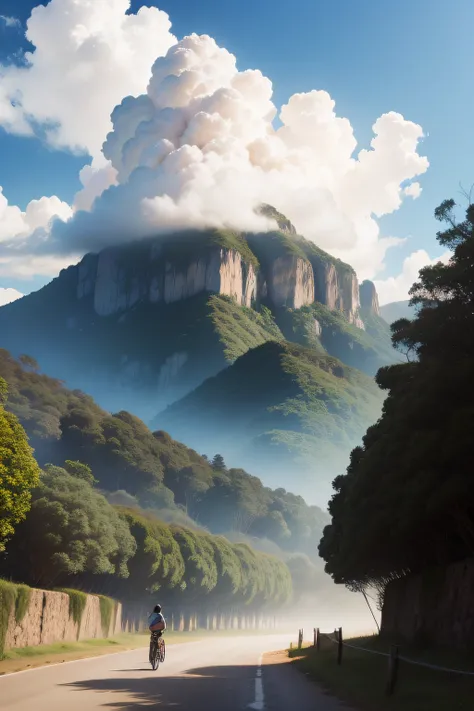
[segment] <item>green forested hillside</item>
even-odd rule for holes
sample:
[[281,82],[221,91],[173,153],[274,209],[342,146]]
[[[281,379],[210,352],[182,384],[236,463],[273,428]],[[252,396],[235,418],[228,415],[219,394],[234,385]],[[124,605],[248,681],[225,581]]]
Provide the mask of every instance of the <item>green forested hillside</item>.
[[41,466],[50,463],[62,466],[66,460],[80,461],[90,466],[100,488],[115,500],[156,512],[166,519],[191,523],[196,520],[200,526],[219,533],[235,531],[272,539],[285,550],[303,550],[313,554],[327,517],[319,508],[307,506],[301,497],[292,495],[281,489],[275,491],[265,487],[260,480],[239,469],[228,469],[220,457],[211,462],[193,450],[174,440],[164,431],[151,432],[140,419],[124,411],[112,415],[99,408],[91,398],[77,391],[70,391],[59,382],[37,372],[37,364],[26,356],[17,361],[5,350],[0,350],[0,374],[10,385],[6,408],[17,415],[26,430]]
[[217,442],[220,449],[245,461],[271,468],[273,476],[290,472],[292,480],[301,488],[301,476],[310,472],[326,477],[341,465],[348,447],[359,440],[369,423],[376,420],[380,411],[382,397],[376,385],[365,375],[344,365],[336,359],[315,350],[283,342],[268,342],[243,355],[231,366],[206,382],[179,402],[173,405],[156,418],[156,425],[166,427],[176,436],[205,447],[212,441]]
[[124,602],[149,605],[150,595],[159,591],[162,602],[172,601],[174,610],[199,607],[201,612],[249,608],[255,610],[270,604],[282,604],[292,597],[292,580],[290,571],[283,561],[240,544],[233,544],[221,537],[162,522],[151,514],[112,505],[96,490],[90,478],[78,475],[82,468],[70,461],[65,469],[51,465],[45,467],[37,484],[31,491],[32,504],[25,520],[17,525],[6,543],[6,552],[0,558],[0,575],[32,585],[46,587],[72,587],[102,593],[107,592]]

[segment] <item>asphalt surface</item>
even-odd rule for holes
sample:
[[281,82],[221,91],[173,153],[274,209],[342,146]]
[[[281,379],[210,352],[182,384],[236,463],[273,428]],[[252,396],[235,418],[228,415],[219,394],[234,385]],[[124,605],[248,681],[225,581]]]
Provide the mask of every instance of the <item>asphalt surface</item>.
[[278,657],[264,653],[287,648],[291,640],[286,636],[267,636],[216,638],[170,645],[167,651],[166,661],[153,673],[148,662],[148,649],[142,649],[35,669],[0,677],[0,708],[4,711],[114,711],[142,711],[146,709],[172,709],[176,711],[241,711],[248,709],[256,711],[339,711],[343,708],[339,703],[325,695],[290,664],[277,662]]

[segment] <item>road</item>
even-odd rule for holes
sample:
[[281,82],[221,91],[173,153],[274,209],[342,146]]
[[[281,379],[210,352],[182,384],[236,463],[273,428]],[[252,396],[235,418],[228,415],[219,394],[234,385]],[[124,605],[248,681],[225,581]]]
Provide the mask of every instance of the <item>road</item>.
[[166,662],[154,673],[149,666],[147,648],[26,671],[0,677],[0,706],[3,711],[90,711],[142,711],[149,708],[164,709],[168,708],[178,711],[296,711],[339,711],[343,708],[334,700],[327,697],[313,684],[288,663],[277,663],[279,656],[264,654],[289,647],[288,636],[274,635],[207,639],[168,646]]

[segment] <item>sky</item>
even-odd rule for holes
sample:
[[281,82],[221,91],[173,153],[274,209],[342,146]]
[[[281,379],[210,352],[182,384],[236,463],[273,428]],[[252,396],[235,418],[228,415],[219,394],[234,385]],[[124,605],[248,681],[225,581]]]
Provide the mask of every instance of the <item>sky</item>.
[[[436,241],[435,207],[448,196],[466,204],[459,185],[468,190],[474,181],[472,114],[471,29],[474,18],[474,4],[467,1],[411,0],[383,4],[378,0],[298,0],[274,2],[267,0],[166,0],[154,3],[119,0],[55,0],[34,12],[26,39],[27,21],[38,0],[0,0],[0,221],[0,303],[37,289],[88,251],[156,229],[221,223],[252,228],[254,200],[267,198],[291,217],[302,234],[354,265],[360,277],[374,279],[382,303],[404,299],[421,266],[448,256]],[[112,138],[100,149],[111,128],[110,112],[127,96],[141,97],[115,111]],[[138,115],[155,126],[153,137],[145,136],[134,117]],[[188,42],[182,38],[193,33],[209,35],[216,41]],[[173,109],[173,131],[161,120],[171,105]],[[146,95],[155,59],[164,55]],[[189,88],[190,76],[199,77],[199,87]],[[238,75],[225,49],[236,57]],[[187,130],[176,128],[185,115]],[[132,152],[125,144],[131,138],[135,144]],[[192,48],[193,60],[182,59]],[[132,213],[137,223],[126,221]]]

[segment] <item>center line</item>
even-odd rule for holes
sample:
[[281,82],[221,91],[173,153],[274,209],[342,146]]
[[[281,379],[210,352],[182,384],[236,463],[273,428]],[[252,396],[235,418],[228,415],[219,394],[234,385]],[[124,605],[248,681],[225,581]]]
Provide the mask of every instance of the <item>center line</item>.
[[255,711],[264,711],[265,707],[264,697],[264,693],[262,675],[262,665],[263,655],[260,655],[256,672],[255,683],[255,701],[248,706]]

